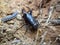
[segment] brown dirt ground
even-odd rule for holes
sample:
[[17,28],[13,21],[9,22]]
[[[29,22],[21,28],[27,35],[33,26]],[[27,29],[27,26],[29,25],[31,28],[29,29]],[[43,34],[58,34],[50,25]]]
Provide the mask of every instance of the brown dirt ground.
[[[12,42],[15,38],[21,41],[16,44],[17,45],[40,45],[41,37],[44,33],[45,32],[47,31],[47,36],[46,34],[44,42],[47,43],[42,45],[49,45],[48,43],[51,41],[51,44],[50,45],[58,45],[58,42],[54,40],[56,40],[56,36],[57,38],[60,34],[60,29],[59,31],[60,27],[60,26],[48,26],[50,25],[46,26],[44,25],[40,27],[39,27],[37,31],[33,32],[29,30],[26,32],[26,28],[24,25],[21,29],[20,27],[24,24],[24,21],[21,21],[15,18],[15,19],[12,20],[5,23],[0,23],[0,45],[15,45],[15,43],[13,44],[11,44]],[[7,14],[11,14],[13,12],[17,10],[21,16],[23,14],[21,12],[23,8],[27,11],[25,12],[28,12],[30,7],[31,11],[32,9],[32,13],[34,17],[38,17],[36,16],[40,15],[40,11],[39,13],[40,7],[39,9],[40,0],[0,0],[0,18],[7,16]],[[49,0],[43,0],[43,9],[42,7],[43,12],[42,17],[43,19],[48,17],[47,13],[48,15],[48,9],[51,5],[55,5],[56,4],[58,0],[53,0],[47,1]],[[58,11],[57,13],[55,9],[54,12],[52,16],[52,19],[58,18],[60,13]],[[48,1],[47,3],[45,2]],[[42,24],[44,24],[43,22]],[[29,8],[28,9],[28,7],[29,7]]]

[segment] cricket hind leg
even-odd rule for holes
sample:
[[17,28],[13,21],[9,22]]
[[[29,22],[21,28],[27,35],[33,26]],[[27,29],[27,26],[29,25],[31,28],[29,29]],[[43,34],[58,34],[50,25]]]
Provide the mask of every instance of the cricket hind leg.
[[29,26],[30,25],[26,24],[24,25],[26,29],[25,34],[29,31]]

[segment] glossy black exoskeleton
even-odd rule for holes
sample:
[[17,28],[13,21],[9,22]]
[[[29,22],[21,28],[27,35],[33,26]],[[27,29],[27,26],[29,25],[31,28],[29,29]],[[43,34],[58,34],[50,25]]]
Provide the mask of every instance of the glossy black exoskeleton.
[[30,25],[31,26],[33,30],[37,30],[38,28],[39,23],[38,22],[32,15],[32,11],[31,11],[28,13],[23,10],[23,17],[26,23]]

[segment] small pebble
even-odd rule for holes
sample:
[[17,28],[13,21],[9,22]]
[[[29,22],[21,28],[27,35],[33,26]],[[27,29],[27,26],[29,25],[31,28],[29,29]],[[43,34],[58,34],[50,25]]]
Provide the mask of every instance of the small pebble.
[[60,4],[56,5],[56,11],[59,12],[60,12],[60,5],[58,5]]
[[32,13],[34,17],[37,17],[39,15],[39,11],[35,10],[37,11],[33,11],[33,13]]
[[0,25],[1,23],[1,17],[0,19]]
[[16,18],[19,20],[23,19],[22,18],[22,17],[19,13]]
[[8,32],[12,30],[13,29],[7,29],[6,31]]
[[9,24],[14,24],[14,21],[12,20],[7,22]]
[[60,17],[60,16],[58,17],[59,19]]
[[43,45],[46,45],[46,42],[44,42]]
[[10,43],[14,43],[12,44],[16,43],[20,43],[20,40],[17,40],[16,38]]

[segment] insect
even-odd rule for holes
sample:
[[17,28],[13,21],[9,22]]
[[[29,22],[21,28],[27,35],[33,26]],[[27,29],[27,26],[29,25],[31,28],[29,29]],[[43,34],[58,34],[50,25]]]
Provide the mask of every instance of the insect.
[[1,18],[1,21],[4,22],[5,22],[14,18],[15,18],[18,13],[17,11],[15,12],[11,15]]
[[32,15],[32,11],[28,12],[28,13],[23,10],[25,9],[22,10],[24,21],[25,19],[25,23],[30,25],[31,26],[33,30],[37,30],[38,28],[39,23]]

